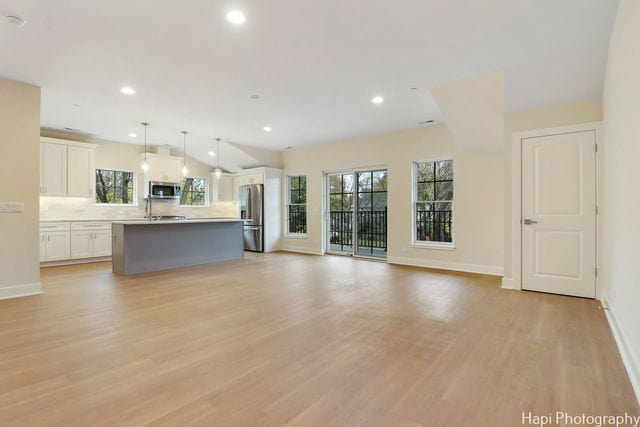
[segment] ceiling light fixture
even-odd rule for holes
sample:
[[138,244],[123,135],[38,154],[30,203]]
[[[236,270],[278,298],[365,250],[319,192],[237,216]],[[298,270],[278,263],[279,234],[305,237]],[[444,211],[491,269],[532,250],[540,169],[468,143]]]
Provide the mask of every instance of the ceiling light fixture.
[[141,124],[144,128],[144,160],[142,164],[142,168],[145,173],[150,169],[149,165],[147,161],[147,128],[150,124],[146,122],[142,122]]
[[132,132],[133,133],[129,133],[129,137],[133,138],[137,138],[137,134]]
[[136,93],[136,92],[137,91],[130,87],[123,87],[119,90],[124,94],[128,95],[132,95]]
[[214,172],[217,179],[221,179],[220,178],[222,174],[222,171],[219,166],[219,162],[220,158],[219,154],[220,142],[221,138],[216,138],[216,160],[217,160],[216,164],[216,168]]
[[260,95],[256,94],[252,94],[254,95],[251,95],[251,98],[255,100],[256,100],[260,99]]
[[378,105],[383,103],[384,102],[384,98],[381,96],[376,96],[371,99],[371,102]]
[[7,22],[20,28],[24,26],[26,24],[26,20],[18,16],[14,15],[7,15],[6,18]]
[[269,126],[266,126],[262,129],[266,132],[271,132],[272,130],[273,129]]
[[231,23],[235,25],[240,25],[245,23],[246,19],[246,18],[243,12],[239,10],[232,10],[228,12],[227,16],[227,20]]
[[214,157],[216,156],[216,153],[213,151],[209,151],[208,154],[209,156]]
[[188,174],[189,170],[186,163],[186,136],[188,132],[189,131],[181,131],[183,135],[183,163],[182,174],[185,178]]

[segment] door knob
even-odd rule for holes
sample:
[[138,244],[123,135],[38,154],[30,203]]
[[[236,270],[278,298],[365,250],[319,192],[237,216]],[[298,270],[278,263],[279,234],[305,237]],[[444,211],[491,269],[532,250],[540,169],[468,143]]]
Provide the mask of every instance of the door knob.
[[539,222],[534,220],[528,219],[524,219],[523,222],[523,224],[527,225],[536,224]]

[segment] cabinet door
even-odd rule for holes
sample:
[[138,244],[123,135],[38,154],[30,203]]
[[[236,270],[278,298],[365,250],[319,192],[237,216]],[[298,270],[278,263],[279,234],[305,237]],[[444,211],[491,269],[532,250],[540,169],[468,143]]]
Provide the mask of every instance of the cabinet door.
[[92,197],[93,191],[94,173],[92,169],[92,164],[93,150],[89,148],[76,147],[70,146],[68,149],[68,160],[67,164],[68,170],[68,197]]
[[46,255],[45,259],[48,261],[65,260],[70,259],[70,248],[69,242],[70,236],[69,232],[47,232],[46,235],[45,249]]
[[165,171],[165,180],[168,182],[180,182],[182,165],[182,160],[178,158],[179,159],[171,158],[164,159]]
[[149,169],[146,175],[149,181],[165,181],[164,165],[163,158],[152,156],[148,156],[147,161],[149,165]]
[[40,262],[42,262],[46,260],[46,233],[44,232],[40,232],[40,239],[39,248],[40,258],[39,256]]
[[111,231],[94,231],[93,248],[93,257],[102,257],[111,256]]
[[90,231],[71,231],[71,259],[77,259],[88,258],[92,257],[93,236],[94,232]]
[[42,170],[43,190],[42,194],[46,196],[67,196],[67,146],[58,144],[42,143]]
[[224,175],[223,174],[218,182],[218,189],[219,201],[234,201],[233,182],[233,177]]

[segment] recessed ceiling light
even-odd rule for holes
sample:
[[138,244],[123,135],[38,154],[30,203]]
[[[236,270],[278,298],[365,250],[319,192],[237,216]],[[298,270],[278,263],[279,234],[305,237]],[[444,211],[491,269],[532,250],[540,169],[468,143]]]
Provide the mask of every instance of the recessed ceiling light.
[[256,94],[252,94],[254,95],[251,95],[251,98],[255,100],[260,99],[260,95]]
[[290,150],[294,148],[291,146],[289,146],[284,148],[287,150]]
[[132,95],[136,93],[136,92],[137,91],[130,87],[122,87],[120,91],[125,94],[128,95]]
[[26,23],[26,21],[22,18],[18,16],[12,15],[8,15],[10,16],[6,16],[7,22],[18,27],[23,27]]
[[133,133],[129,133],[129,137],[134,138],[138,137],[137,136],[137,134],[132,132]]
[[70,127],[65,127],[64,129],[67,131],[74,131],[74,129]]
[[243,12],[239,10],[232,10],[228,12],[227,16],[227,20],[231,23],[237,25],[239,25],[245,23],[246,19],[246,18]]
[[422,125],[434,123],[434,120],[425,120],[427,121],[422,121],[418,123],[421,125]]
[[411,87],[410,90],[416,91],[419,89],[416,87]]
[[376,96],[371,99],[371,101],[372,103],[377,104],[382,104],[384,101],[383,97],[379,96]]
[[272,130],[273,129],[269,126],[266,126],[263,128],[265,132],[271,132]]
[[210,156],[215,157],[216,153],[213,151],[209,151],[208,154]]
[[75,103],[77,104],[72,104],[73,107],[80,107],[80,104],[79,104]]

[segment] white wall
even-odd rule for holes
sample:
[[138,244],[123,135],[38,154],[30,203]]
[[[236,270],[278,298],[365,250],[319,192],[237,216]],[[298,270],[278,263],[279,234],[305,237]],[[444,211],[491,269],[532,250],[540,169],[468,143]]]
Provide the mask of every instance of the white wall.
[[[306,239],[284,238],[284,249],[321,253],[323,240],[322,227],[323,173],[342,169],[386,166],[388,171],[388,256],[390,261],[398,263],[483,272],[501,275],[503,267],[503,179],[503,151],[479,153],[459,150],[446,124],[427,127],[292,150],[284,153],[285,174],[306,174],[308,181],[308,234]],[[456,249],[452,251],[411,247],[412,230],[411,179],[412,161],[443,157],[453,156],[455,173],[454,229]]]
[[[143,187],[144,177],[140,166],[141,156],[144,151],[144,146],[88,138],[84,138],[43,130],[41,135],[48,137],[94,143],[99,146],[95,150],[95,168],[130,170],[136,172],[136,182],[138,190],[137,205],[123,207],[95,206],[95,198],[40,197],[40,213],[41,219],[88,219],[111,218],[142,218],[145,214],[145,201],[143,197]],[[209,207],[180,207],[177,200],[153,202],[153,215],[182,215],[190,217],[234,217],[238,215],[238,206],[236,202],[212,202]],[[191,176],[206,177],[210,184],[212,168],[188,156],[187,162]],[[178,156],[182,153],[171,153]]]
[[0,79],[0,127],[1,131],[0,156],[2,163],[0,170],[0,202],[24,202],[24,212],[16,213],[0,213],[0,298],[6,298],[41,292],[39,262],[39,236],[38,232],[39,200],[39,137],[40,115],[40,88],[10,80]]
[[602,211],[604,222],[603,280],[604,286],[603,298],[609,306],[609,316],[637,395],[640,399],[640,295],[640,108],[640,2],[636,0],[621,0],[610,44],[603,99],[604,113],[604,138],[606,146],[604,156],[604,202]]

